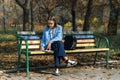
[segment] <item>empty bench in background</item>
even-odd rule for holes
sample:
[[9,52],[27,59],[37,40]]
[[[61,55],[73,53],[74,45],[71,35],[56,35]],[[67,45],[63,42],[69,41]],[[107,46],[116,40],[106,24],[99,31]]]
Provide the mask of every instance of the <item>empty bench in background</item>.
[[[107,69],[109,66],[108,62],[109,58],[109,39],[108,41],[107,37],[103,36],[98,36],[94,34],[92,33],[94,32],[78,32],[80,33],[64,34],[64,36],[67,35],[71,35],[75,37],[76,37],[77,40],[76,49],[72,50],[66,50],[64,51],[68,54],[74,53],[73,54],[77,53],[75,54],[86,53],[97,53],[95,54],[94,65],[96,62],[96,60],[98,56],[98,52],[105,52],[106,56],[106,65]],[[29,56],[38,55],[53,55],[53,51],[49,52],[46,52],[40,51],[40,46],[41,36],[43,35],[38,35],[34,32],[26,31],[20,31],[22,32],[17,32],[18,48],[19,46],[18,51],[18,59],[17,70],[19,73],[20,64],[21,54],[25,54],[26,58],[26,75],[29,76],[29,68],[30,70],[29,61]],[[102,43],[104,43],[104,46],[102,46]],[[64,37],[63,39],[63,44],[64,42]]]

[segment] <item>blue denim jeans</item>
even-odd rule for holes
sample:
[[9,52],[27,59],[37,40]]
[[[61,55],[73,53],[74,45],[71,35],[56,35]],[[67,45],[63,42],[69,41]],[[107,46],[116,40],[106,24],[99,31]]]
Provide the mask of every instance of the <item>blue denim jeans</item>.
[[63,41],[57,41],[53,42],[51,46],[53,51],[54,51],[54,57],[55,67],[59,67],[60,65],[60,60],[63,59],[64,56],[66,56],[65,49],[64,51],[64,46],[62,42]]

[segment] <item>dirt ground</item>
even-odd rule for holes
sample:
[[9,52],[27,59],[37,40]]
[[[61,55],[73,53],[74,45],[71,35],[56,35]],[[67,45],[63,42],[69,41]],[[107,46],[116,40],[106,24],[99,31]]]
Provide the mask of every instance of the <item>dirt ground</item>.
[[62,75],[58,76],[53,75],[54,69],[42,69],[44,70],[39,69],[36,71],[31,71],[30,73],[30,77],[28,78],[24,75],[26,75],[25,72],[20,72],[19,74],[15,73],[4,73],[0,74],[0,80],[119,80],[120,78],[120,69],[108,69],[102,68],[86,67],[83,68],[79,67],[74,67],[70,68],[62,68],[60,69],[61,73],[61,74]]
[[[0,45],[0,80],[119,80],[120,78],[120,57],[115,55],[110,56],[109,65],[110,63],[110,68],[108,69],[106,69],[105,64],[105,56],[104,54],[100,55],[99,56],[97,63],[97,65],[92,65],[93,63],[94,58],[94,54],[82,54],[68,55],[69,58],[78,62],[78,65],[76,67],[66,68],[65,66],[60,68],[61,74],[60,76],[56,76],[52,74],[56,71],[54,71],[54,66],[53,68],[54,63],[53,56],[38,56],[30,57],[30,65],[31,67],[35,67],[44,66],[41,68],[36,68],[30,71],[30,77],[28,78],[27,79],[24,67],[25,69],[25,57],[26,56],[22,55],[21,64],[21,69],[22,69],[18,75],[16,71],[15,72],[17,61],[17,47],[16,42],[12,42],[8,43],[6,42],[2,42]],[[65,65],[63,61],[61,65]],[[48,66],[52,65],[52,67],[50,67]],[[48,67],[44,67],[45,66],[46,66]]]

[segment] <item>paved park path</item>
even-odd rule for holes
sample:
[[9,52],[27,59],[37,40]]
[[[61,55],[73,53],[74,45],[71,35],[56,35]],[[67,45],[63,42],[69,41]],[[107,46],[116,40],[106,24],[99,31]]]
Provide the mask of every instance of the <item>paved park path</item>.
[[22,72],[18,74],[16,72],[14,73],[2,73],[1,71],[0,76],[0,80],[120,80],[120,69],[108,69],[100,67],[101,68],[86,67],[82,68],[78,67],[74,67],[70,68],[62,68],[60,69],[61,73],[61,75],[60,76],[56,76],[52,74],[54,71],[54,69],[53,68],[40,70],[39,69],[36,71],[32,71],[30,72],[30,76],[28,79],[25,75],[25,72]]

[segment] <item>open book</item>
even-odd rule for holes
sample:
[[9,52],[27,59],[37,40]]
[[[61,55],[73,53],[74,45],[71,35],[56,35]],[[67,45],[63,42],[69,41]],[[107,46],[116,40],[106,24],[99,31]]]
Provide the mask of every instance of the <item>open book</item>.
[[44,52],[54,52],[51,50],[44,50]]

